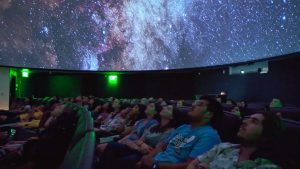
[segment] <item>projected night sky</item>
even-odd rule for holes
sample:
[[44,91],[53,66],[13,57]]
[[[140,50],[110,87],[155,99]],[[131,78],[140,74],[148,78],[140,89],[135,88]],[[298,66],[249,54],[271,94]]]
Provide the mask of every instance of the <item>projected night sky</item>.
[[41,68],[83,70],[161,70],[209,66],[253,60],[300,51],[300,0],[294,0],[0,0],[0,65]]

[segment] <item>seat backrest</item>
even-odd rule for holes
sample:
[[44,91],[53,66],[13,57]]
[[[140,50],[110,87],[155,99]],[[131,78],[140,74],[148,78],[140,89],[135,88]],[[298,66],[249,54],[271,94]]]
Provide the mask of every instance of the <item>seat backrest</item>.
[[236,142],[237,134],[238,131],[241,123],[241,119],[237,116],[234,114],[230,112],[224,111],[223,120],[222,118],[221,126],[218,132],[219,132],[222,142],[229,142],[234,143]]
[[72,148],[68,150],[67,154],[66,154],[63,162],[59,168],[60,169],[91,169],[92,167],[94,157],[95,139],[96,141],[95,134],[92,130],[91,132],[87,132]]
[[192,107],[177,107],[174,109],[174,113],[173,115],[174,119],[175,127],[178,127],[184,124],[188,123],[188,118],[187,113],[192,110]]
[[292,107],[284,107],[282,108],[271,108],[270,111],[274,113],[278,113],[280,112],[282,117],[286,119],[292,119],[290,120],[300,121],[300,108]]
[[60,167],[60,169],[91,169],[93,161],[94,152],[95,144],[95,134],[93,130],[94,128],[93,123],[93,119],[90,112],[78,105],[74,104],[69,105],[67,106],[72,106],[77,114],[78,118],[77,126],[74,134],[70,143],[69,148],[65,156],[65,158],[63,162]]
[[283,124],[285,127],[285,129],[280,138],[276,141],[275,146],[275,152],[273,153],[275,158],[273,159],[272,160],[279,165],[284,169],[293,169],[300,168],[299,151],[300,153],[300,122],[290,120],[286,119],[283,119]]

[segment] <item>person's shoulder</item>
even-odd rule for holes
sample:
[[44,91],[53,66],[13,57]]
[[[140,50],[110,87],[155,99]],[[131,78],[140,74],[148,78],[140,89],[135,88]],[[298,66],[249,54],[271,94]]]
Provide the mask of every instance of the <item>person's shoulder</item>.
[[187,124],[184,124],[180,126],[175,129],[176,131],[185,130],[191,127]]
[[225,149],[232,148],[236,148],[240,146],[239,144],[234,144],[227,142],[223,142],[217,145],[219,149]]
[[160,123],[155,119],[153,119],[149,122],[156,124]]
[[220,143],[221,141],[220,137],[217,131],[210,126],[204,126],[200,128],[196,131],[196,132],[198,136],[204,138],[204,137],[206,138],[210,138],[210,139],[215,141],[216,143]]
[[204,134],[209,134],[207,135],[211,134],[214,135],[219,133],[215,130],[215,129],[208,125],[204,126],[203,126],[198,129],[197,132]]

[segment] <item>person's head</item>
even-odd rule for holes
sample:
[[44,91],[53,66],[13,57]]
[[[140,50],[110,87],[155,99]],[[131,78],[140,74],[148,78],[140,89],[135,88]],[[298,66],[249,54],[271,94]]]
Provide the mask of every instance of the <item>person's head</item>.
[[178,100],[176,104],[177,107],[183,107],[183,100]]
[[138,105],[134,105],[132,109],[131,108],[131,113],[134,114],[139,114],[140,106]]
[[243,108],[247,108],[247,102],[245,101],[240,101],[242,102],[238,102],[237,105],[238,107]]
[[164,101],[158,103],[160,103],[160,106],[167,106],[167,103]]
[[144,105],[148,105],[149,102],[147,98],[143,98],[140,100],[140,104]]
[[120,115],[122,118],[126,118],[127,114],[129,114],[130,110],[130,107],[128,106],[121,108]]
[[147,106],[146,110],[145,111],[146,116],[149,117],[155,117],[153,116],[157,113],[155,103],[149,103]]
[[189,112],[188,115],[189,118],[191,123],[199,123],[208,124],[210,123],[213,127],[217,128],[223,116],[223,110],[222,105],[213,98],[204,96],[200,98],[200,100],[195,101],[192,106],[192,111]]
[[243,143],[251,145],[255,145],[257,146],[263,142],[267,142],[270,141],[278,136],[282,130],[280,118],[275,114],[266,112],[262,113],[257,113],[252,115],[248,118],[244,120],[243,121],[242,125],[241,125],[237,135]]
[[167,119],[172,120],[173,118],[173,106],[164,106],[160,112],[160,115],[161,119]]
[[283,106],[281,100],[277,99],[278,98],[273,98],[269,105],[270,108],[282,108]]
[[242,114],[240,108],[237,106],[236,106],[230,111],[240,118],[242,117]]
[[58,106],[57,104],[53,111],[51,111],[51,116],[56,117],[60,116],[63,112],[65,107],[66,107],[66,106],[62,104],[58,104]]
[[113,101],[112,107],[115,109],[119,109],[121,107],[120,100],[116,99]]
[[95,102],[95,100],[96,99],[92,98],[87,102],[91,105],[93,105]]
[[31,105],[32,103],[31,104],[32,100],[31,98],[27,98],[27,96],[24,100],[25,105]]

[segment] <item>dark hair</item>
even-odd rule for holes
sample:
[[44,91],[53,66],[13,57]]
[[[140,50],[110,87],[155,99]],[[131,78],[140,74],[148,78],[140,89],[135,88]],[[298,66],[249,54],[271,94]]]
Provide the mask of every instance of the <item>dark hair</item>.
[[237,106],[237,103],[232,99],[227,99],[227,101],[231,101],[233,106]]
[[150,129],[150,132],[162,133],[168,130],[169,129],[174,127],[174,120],[172,119],[168,124],[168,125],[161,127],[161,124],[155,126]]
[[142,104],[137,104],[137,105],[139,108],[139,113],[137,119],[138,120],[146,118],[145,109],[146,111],[146,106]]
[[273,113],[267,112],[262,112],[264,113],[260,113],[264,116],[263,125],[263,132],[262,134],[264,139],[268,141],[272,140],[280,135],[283,129],[283,128],[280,117]]
[[213,113],[213,117],[210,119],[210,123],[212,126],[213,127],[218,130],[219,128],[220,130],[221,123],[223,116],[223,108],[221,104],[215,99],[211,97],[207,96],[203,96],[200,99],[200,100],[204,100],[208,102],[207,107],[207,109],[208,111]]
[[275,145],[277,138],[279,138],[281,134],[284,130],[284,126],[282,124],[280,117],[273,113],[267,112],[262,112],[264,113],[259,113],[262,114],[264,117],[264,119],[262,123],[263,128],[262,133],[262,139],[261,139],[257,148],[257,151],[250,156],[250,159],[254,160],[257,158],[267,158],[272,159],[272,155],[275,149],[276,149]]

